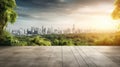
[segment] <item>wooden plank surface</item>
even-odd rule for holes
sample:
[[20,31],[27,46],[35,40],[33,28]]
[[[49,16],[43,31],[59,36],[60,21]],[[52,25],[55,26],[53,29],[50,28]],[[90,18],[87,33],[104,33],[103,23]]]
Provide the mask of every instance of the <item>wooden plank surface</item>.
[[80,67],[89,67],[89,64],[86,62],[85,57],[84,55],[80,53],[80,50],[77,50],[76,47],[71,47],[73,53],[76,58],[76,59],[78,62]]
[[47,66],[48,67],[62,67],[62,60],[61,47],[54,47],[53,49],[53,53],[49,59]]
[[79,49],[81,49],[85,52],[83,53],[87,53],[85,54],[90,57],[91,61],[93,61],[94,64],[95,62],[96,67],[118,67],[120,65],[118,65],[111,60],[107,57],[94,49],[90,47],[79,47]]
[[120,67],[120,46],[53,46],[49,47],[43,46],[28,46],[24,47],[0,47],[0,67]]
[[72,52],[70,47],[64,46],[63,48],[62,46],[63,54],[63,67],[80,67],[79,64],[75,58],[75,57]]
[[84,52],[82,52],[84,51],[78,48],[80,47],[76,47],[76,48],[78,51],[82,56],[86,63],[88,67],[96,67],[96,65],[90,58],[90,56],[86,56],[88,55]]
[[93,49],[97,49],[96,50],[104,55],[110,59],[114,62],[118,64],[120,67],[120,46],[116,46],[108,47],[103,46],[105,47],[101,46],[98,46],[100,47],[93,46]]

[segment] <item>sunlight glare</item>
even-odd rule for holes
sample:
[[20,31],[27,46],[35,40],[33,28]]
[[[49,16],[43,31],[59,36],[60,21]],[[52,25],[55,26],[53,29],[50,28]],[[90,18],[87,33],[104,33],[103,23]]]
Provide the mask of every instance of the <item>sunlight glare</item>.
[[[117,24],[111,19],[107,17],[103,17],[105,18],[99,18],[99,20],[95,20],[95,25],[94,25],[96,29],[107,31],[115,31],[117,28]],[[97,17],[96,19],[98,19]]]

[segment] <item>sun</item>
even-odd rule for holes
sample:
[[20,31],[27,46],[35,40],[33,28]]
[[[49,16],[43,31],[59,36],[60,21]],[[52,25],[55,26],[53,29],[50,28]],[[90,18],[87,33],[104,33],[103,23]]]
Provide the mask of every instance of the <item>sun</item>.
[[95,26],[97,29],[105,30],[109,30],[114,28],[114,27],[113,23],[109,22],[98,22],[100,23],[96,23]]
[[95,24],[94,27],[99,30],[106,31],[115,31],[117,29],[117,25],[113,20],[106,17],[107,18],[99,18],[99,20],[95,20]]

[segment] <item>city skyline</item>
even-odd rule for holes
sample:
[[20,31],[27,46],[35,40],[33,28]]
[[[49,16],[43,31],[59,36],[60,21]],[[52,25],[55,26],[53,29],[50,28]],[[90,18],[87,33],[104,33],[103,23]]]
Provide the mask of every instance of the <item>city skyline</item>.
[[117,30],[113,31],[99,31],[96,29],[91,29],[90,31],[90,28],[86,29],[84,29],[84,30],[76,27],[74,23],[72,26],[72,27],[64,29],[58,28],[60,27],[56,28],[52,27],[53,26],[49,27],[44,26],[38,27],[32,27],[24,29],[23,28],[17,29],[10,29],[12,30],[8,29],[7,29],[11,34],[16,35],[29,35],[27,36],[31,35],[29,36],[34,35],[39,35],[52,34],[74,34],[87,33],[112,33],[117,32]]

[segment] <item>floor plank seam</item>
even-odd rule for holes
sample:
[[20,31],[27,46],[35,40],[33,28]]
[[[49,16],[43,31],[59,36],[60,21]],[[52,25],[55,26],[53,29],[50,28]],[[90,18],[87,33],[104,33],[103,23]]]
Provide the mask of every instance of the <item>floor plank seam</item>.
[[[51,56],[52,56],[54,51],[54,47],[52,45],[52,50],[50,51],[52,51],[49,56],[48,59],[47,65],[44,67],[49,67],[48,64],[50,61]],[[52,53],[52,54],[51,55],[51,53]]]
[[74,53],[72,49],[72,47],[70,48],[75,59],[79,66],[80,67],[80,64]]
[[62,63],[62,67],[63,67],[63,49],[61,45],[61,53]]
[[[83,53],[84,54],[88,57],[89,57],[82,49],[78,47]],[[90,58],[88,59],[96,66],[94,67],[98,67]]]
[[117,65],[119,64],[117,64],[111,59],[107,56],[105,55],[97,49],[93,47],[92,48],[94,49],[98,52],[102,54],[102,55],[106,57],[110,60]]
[[76,50],[82,58],[87,65],[89,67],[88,63],[86,61],[81,54],[77,48],[75,48]]

